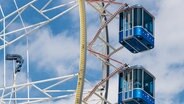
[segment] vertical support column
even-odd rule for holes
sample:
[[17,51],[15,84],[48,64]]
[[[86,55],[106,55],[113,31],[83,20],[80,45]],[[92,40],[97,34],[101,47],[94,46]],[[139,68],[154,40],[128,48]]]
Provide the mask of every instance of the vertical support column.
[[[16,70],[16,64],[18,64],[13,61],[13,90],[14,94],[13,92],[13,98],[16,99],[16,77],[17,79],[16,75],[17,77],[16,73],[17,75]],[[14,100],[14,104],[17,104],[17,102],[18,101]]]
[[[104,63],[102,65],[102,71],[103,77],[102,75],[103,78],[101,79],[104,79],[109,76],[109,72],[110,68],[109,70],[109,65],[108,65]],[[105,29],[102,33],[103,36],[102,37],[105,42],[109,43],[109,37],[108,24],[107,26],[106,24]],[[108,79],[104,85],[104,98],[107,99],[108,99],[108,93],[109,81]],[[102,53],[108,56],[109,54],[109,46],[105,44],[104,45],[102,52],[103,51]],[[101,15],[101,20],[102,24],[105,22],[107,22],[107,17],[105,15]],[[105,5],[103,1],[102,3],[102,7],[106,6]],[[106,12],[104,9],[103,13],[105,14]],[[108,62],[109,62],[109,59],[105,60]],[[106,104],[106,102],[103,103]]]
[[3,55],[4,61],[4,69],[3,67],[4,71],[3,70],[4,73],[4,87],[6,87],[6,38],[5,34],[6,30],[6,26],[5,21],[6,23],[4,12],[0,4],[0,10],[3,17],[3,45],[4,53],[3,51],[4,55],[3,53],[4,57]]
[[[29,39],[27,34],[26,36],[26,53],[27,61],[26,59],[27,65],[26,63],[27,75],[26,73],[27,77],[26,75],[27,79],[27,83],[29,83],[29,48],[28,50],[29,46]],[[30,99],[30,87],[28,84],[27,88],[27,92],[28,104],[30,102],[29,97]],[[25,25],[22,17],[20,11],[18,11],[18,14],[21,21],[23,27],[25,28],[26,26]],[[17,4],[16,0],[14,0],[14,4],[15,4],[17,11],[19,9]],[[27,29],[24,30],[26,34],[28,33]]]
[[[6,56],[6,41],[5,43],[6,39],[5,33],[6,31],[6,25],[5,21],[6,23],[4,12],[0,4],[0,10],[3,17],[3,50],[4,48],[3,53],[3,59],[4,63],[3,68],[3,86],[5,89],[6,85],[6,58],[5,60]],[[3,98],[5,91],[4,89],[1,96],[0,103],[4,102],[3,101]]]
[[86,28],[86,19],[85,4],[85,0],[78,0],[79,8],[80,25],[80,57],[79,68],[78,79],[76,93],[75,100],[75,104],[81,104],[82,102],[83,89],[84,85],[85,72],[86,68],[86,53],[87,47],[86,49],[87,45],[86,46],[87,42],[87,37],[86,33],[87,35]]

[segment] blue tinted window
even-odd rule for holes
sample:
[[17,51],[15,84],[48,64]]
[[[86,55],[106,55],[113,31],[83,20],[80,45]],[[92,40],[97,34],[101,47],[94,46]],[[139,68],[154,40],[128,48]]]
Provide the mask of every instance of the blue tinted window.
[[153,91],[154,93],[153,89],[154,90],[153,86],[154,86],[153,78],[151,76],[145,72],[144,73],[144,90],[152,96],[153,96]]
[[124,82],[123,78],[123,74],[121,72],[119,75],[119,92],[121,92],[123,88],[123,80]]
[[124,73],[124,81],[123,86],[124,84],[123,88],[124,86],[124,91],[126,91],[124,92],[132,90],[132,70],[130,71],[128,71]]
[[142,26],[142,8],[134,8],[134,26]]
[[125,12],[120,13],[120,18],[119,16],[120,19],[119,24],[120,22],[120,28],[119,26],[120,31],[124,30],[128,30],[128,29],[132,28],[132,9],[128,10],[130,9],[123,11]]
[[131,29],[132,27],[132,8],[129,12],[130,20],[129,24]]
[[144,12],[144,25],[143,25],[146,30],[152,34],[153,34],[153,19],[145,10]]
[[129,24],[128,17],[128,11],[126,11],[125,10],[124,15],[125,23],[124,21],[125,24],[125,29],[128,29]]
[[120,13],[120,31],[123,30],[123,24],[124,26],[123,21],[124,21],[123,18],[124,13],[122,13],[124,12]]
[[133,87],[136,88],[142,88],[142,70],[140,69],[134,69],[133,78]]

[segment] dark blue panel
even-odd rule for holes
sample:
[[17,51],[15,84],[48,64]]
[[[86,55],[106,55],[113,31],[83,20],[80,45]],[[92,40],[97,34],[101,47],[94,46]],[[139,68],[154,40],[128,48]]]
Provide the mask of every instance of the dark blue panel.
[[139,38],[143,38],[142,39],[143,44],[144,42],[148,44],[154,45],[154,39],[153,34],[149,33],[150,32],[144,31],[146,30],[141,27],[135,27],[134,30],[134,36]]
[[122,97],[123,99],[122,93],[119,93],[118,96],[118,104],[121,104],[123,100]]
[[119,43],[122,43],[123,41],[123,31],[119,32]]
[[[148,94],[143,91],[144,90],[138,89],[134,89],[133,92],[133,98],[126,98],[125,96],[125,99],[122,99],[123,97],[121,92],[118,96],[119,100],[118,98],[118,104],[123,104],[123,102],[127,104],[138,104],[135,102],[139,102],[141,104],[155,104],[155,100]],[[127,95],[127,93],[124,94]]]
[[146,31],[141,27],[140,26],[138,27],[134,27],[133,33],[131,36],[127,34],[129,33],[127,31],[125,36],[124,34],[123,36],[123,31],[119,33],[119,42],[131,52],[134,53],[136,53],[148,50],[154,48],[154,39],[153,35]]
[[135,36],[134,38],[133,38],[126,40],[125,40],[129,45],[133,47],[133,48],[137,53],[137,51],[140,52],[147,49],[147,48],[142,45],[137,39]]
[[[136,99],[140,99],[140,101],[142,101],[146,104],[154,104],[154,99],[148,94],[143,91],[144,90],[138,89],[134,89],[133,92],[133,98]],[[138,102],[139,102],[139,101],[138,100]]]
[[126,36],[127,38],[129,34],[128,33],[128,29],[126,32]]
[[130,91],[129,94],[129,98],[132,98],[132,91]]
[[132,29],[129,30],[130,34],[128,35],[134,35],[132,33]]
[[122,91],[123,86],[122,83],[123,83],[122,76],[123,78],[122,73],[120,73],[119,76],[119,87],[118,94],[119,92],[118,99],[118,104],[120,104],[120,101],[121,103],[123,99],[121,98],[123,98]]
[[125,101],[125,102],[121,104],[137,104],[134,100],[133,98],[132,100]]
[[128,97],[128,93],[126,91],[125,93],[125,99],[129,98]]

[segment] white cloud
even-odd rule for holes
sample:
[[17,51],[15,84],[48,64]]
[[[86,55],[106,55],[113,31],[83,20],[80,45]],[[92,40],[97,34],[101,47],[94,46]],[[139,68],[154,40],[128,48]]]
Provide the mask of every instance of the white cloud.
[[[12,62],[8,62],[6,65],[6,85],[8,86],[12,86],[13,84],[13,73],[14,75],[13,63]],[[17,82],[16,81],[17,84],[24,83],[26,80],[26,74],[23,72],[19,72],[21,73],[17,73],[17,80],[16,78]],[[4,76],[3,63],[2,61],[0,64],[1,65],[0,70],[1,70],[0,77],[0,83],[1,81],[0,86],[1,88],[3,86],[4,78],[3,80]]]
[[[74,61],[78,59],[79,49],[78,44],[79,44],[75,37],[69,37],[67,34],[67,32],[64,32],[55,36],[53,34],[48,28],[43,28],[45,29],[41,29],[38,31],[32,36],[31,37],[31,41],[29,45],[30,58],[30,62],[34,63],[35,64],[39,66],[37,68],[44,70],[50,70],[57,71],[55,72],[59,75],[64,75],[68,73],[70,73],[75,69],[71,70],[68,70],[69,66],[73,65],[72,64],[72,62],[74,62],[73,66],[76,66],[76,64],[79,64]],[[16,46],[16,49],[22,49],[26,47],[25,45],[20,45]]]

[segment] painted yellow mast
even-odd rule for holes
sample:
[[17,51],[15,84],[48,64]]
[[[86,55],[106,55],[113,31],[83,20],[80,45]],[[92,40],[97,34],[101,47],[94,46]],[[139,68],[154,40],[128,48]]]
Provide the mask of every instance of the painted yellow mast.
[[84,85],[84,81],[86,66],[86,56],[87,40],[86,42],[87,38],[86,25],[86,17],[85,4],[85,0],[78,0],[79,8],[80,25],[80,55],[79,68],[78,79],[76,93],[75,100],[75,104],[81,104],[82,102],[83,89]]

